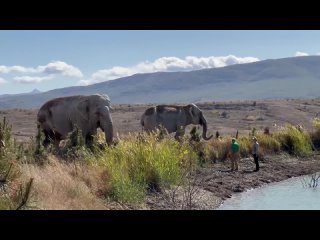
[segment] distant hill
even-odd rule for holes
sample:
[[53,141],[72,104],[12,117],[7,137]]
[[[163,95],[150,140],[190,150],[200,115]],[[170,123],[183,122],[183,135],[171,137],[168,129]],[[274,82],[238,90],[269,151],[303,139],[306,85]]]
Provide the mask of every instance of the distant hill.
[[11,97],[20,96],[27,95],[31,95],[40,93],[42,92],[37,89],[33,89],[32,91],[27,93],[13,94],[6,94],[0,95],[0,99],[2,98]]
[[26,94],[11,96],[0,97],[0,108],[35,108],[39,107],[46,101],[55,97],[83,94],[83,95],[98,93],[109,94],[112,103],[120,104],[139,103],[167,103],[238,100],[273,99],[298,98],[314,98],[320,96],[320,56],[304,56],[302,57],[297,57],[267,60],[252,63],[232,65],[227,67],[207,69],[187,72],[161,72],[142,74],[136,74],[132,76],[117,79],[87,86],[79,86],[57,89],[41,93],[33,94]]
[[37,89],[33,89],[29,94],[34,94],[41,93],[41,91]]

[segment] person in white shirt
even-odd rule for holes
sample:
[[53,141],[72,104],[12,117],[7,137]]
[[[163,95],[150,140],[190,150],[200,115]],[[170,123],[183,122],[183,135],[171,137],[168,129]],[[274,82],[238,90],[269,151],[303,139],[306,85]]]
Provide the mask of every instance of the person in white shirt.
[[253,142],[252,153],[256,167],[255,171],[259,171],[259,144],[256,137],[253,137],[252,141],[253,139]]

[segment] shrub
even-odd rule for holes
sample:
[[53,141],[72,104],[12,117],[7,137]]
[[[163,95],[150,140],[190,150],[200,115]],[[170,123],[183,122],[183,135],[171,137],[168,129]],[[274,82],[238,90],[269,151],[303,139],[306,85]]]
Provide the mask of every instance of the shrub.
[[249,138],[245,137],[242,137],[237,140],[240,146],[240,156],[243,157],[249,157],[251,153],[251,141]]
[[109,173],[111,184],[111,189],[108,194],[111,198],[124,202],[133,203],[143,199],[148,190],[160,190],[164,187],[168,187],[181,181],[183,169],[191,165],[196,166],[197,154],[188,143],[176,141],[170,138],[164,138],[160,142],[156,134],[134,134],[130,135],[125,139],[123,139],[115,146],[107,148],[94,158],[89,159],[90,164],[97,164],[103,167]]
[[257,138],[259,143],[260,148],[260,152],[262,152],[270,154],[278,153],[280,151],[281,147],[281,145],[279,141],[275,138],[270,135],[263,133],[263,134],[259,132],[256,135]]
[[312,143],[309,134],[299,130],[297,127],[291,125],[287,125],[285,129],[280,132],[279,132],[274,135],[276,139],[280,142],[282,150],[286,151],[290,154],[296,155],[299,156],[305,156],[309,155],[312,151]]
[[92,152],[98,149],[97,138],[95,137],[93,138],[93,142],[89,148],[85,145],[85,141],[83,137],[81,129],[79,129],[75,124],[72,131],[68,134],[63,146],[57,149],[55,149],[55,152],[61,157],[66,160],[72,160],[70,161],[77,160],[84,160],[88,157],[89,157]]
[[[15,148],[16,143],[12,137],[12,127],[7,121],[5,117],[4,117],[2,122],[0,122],[0,138],[4,143],[5,147],[0,148],[0,180],[6,174],[16,158],[16,146]],[[14,178],[17,173],[18,173],[17,169],[14,164],[13,169],[10,170],[10,174],[6,177],[7,179]]]
[[313,131],[311,134],[311,136],[312,142],[315,148],[318,149],[320,148],[320,119],[318,118],[314,118],[312,122],[314,130]]
[[219,161],[223,161],[227,159],[229,151],[231,141],[231,137],[227,137],[222,139],[221,138],[217,139],[211,139],[210,142],[209,140],[205,146],[205,158],[210,160],[213,162]]

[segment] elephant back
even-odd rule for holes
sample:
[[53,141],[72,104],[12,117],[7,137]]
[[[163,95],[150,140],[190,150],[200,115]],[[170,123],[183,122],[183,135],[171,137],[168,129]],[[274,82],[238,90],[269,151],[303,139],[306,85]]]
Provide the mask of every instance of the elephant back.
[[155,107],[150,107],[152,108],[147,108],[149,109],[145,110],[145,116],[149,116],[153,115],[156,111]]
[[160,114],[167,112],[177,112],[179,108],[180,107],[169,105],[158,105],[156,108],[157,113]]

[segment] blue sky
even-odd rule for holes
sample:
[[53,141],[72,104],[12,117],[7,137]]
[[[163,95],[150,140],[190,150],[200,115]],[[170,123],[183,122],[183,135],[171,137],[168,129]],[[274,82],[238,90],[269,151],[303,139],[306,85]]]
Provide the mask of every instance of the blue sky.
[[232,64],[243,63],[273,58],[292,57],[296,55],[315,55],[320,53],[320,31],[268,31],[264,30],[258,31],[249,30],[245,31],[238,30],[234,31],[229,30],[221,31],[214,30],[202,31],[179,31],[173,30],[167,31],[153,30],[138,31],[134,30],[126,31],[122,30],[114,31],[107,30],[99,31],[73,31],[69,30],[57,31],[4,31],[0,30],[0,94],[28,92],[36,88],[42,91],[76,85],[86,85],[130,75],[140,72],[169,71],[185,71],[213,67],[220,67]]

